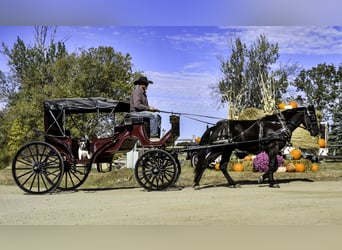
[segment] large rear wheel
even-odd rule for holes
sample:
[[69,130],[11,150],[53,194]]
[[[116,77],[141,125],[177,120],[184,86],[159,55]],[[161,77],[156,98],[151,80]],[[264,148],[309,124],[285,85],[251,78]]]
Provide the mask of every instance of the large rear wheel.
[[179,166],[177,162],[173,156],[169,153],[162,150],[157,149],[155,150],[151,150],[146,152],[140,157],[136,163],[135,168],[135,177],[137,181],[144,189],[149,190],[162,190],[167,188],[175,183],[179,176],[178,174],[179,170],[178,168]]
[[20,148],[14,157],[12,165],[12,175],[17,185],[24,191],[33,194],[41,194],[53,191],[59,185],[63,175],[64,170],[64,166],[62,157],[55,147],[45,142],[36,141],[27,144]]

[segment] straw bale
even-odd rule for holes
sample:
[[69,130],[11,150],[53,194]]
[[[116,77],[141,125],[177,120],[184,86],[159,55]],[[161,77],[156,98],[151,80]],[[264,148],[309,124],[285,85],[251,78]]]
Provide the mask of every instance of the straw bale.
[[245,108],[239,115],[238,120],[256,120],[261,118],[265,116],[265,114],[262,110],[255,108]]
[[309,131],[306,130],[300,127],[299,127],[293,131],[291,141],[293,147],[298,148],[308,149],[319,150],[319,146],[317,142],[317,137],[314,137],[310,135]]

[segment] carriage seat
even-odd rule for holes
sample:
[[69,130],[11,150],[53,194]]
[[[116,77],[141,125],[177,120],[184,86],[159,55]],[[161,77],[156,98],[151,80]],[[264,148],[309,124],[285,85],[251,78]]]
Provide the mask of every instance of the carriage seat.
[[137,116],[132,115],[132,114],[129,113],[125,115],[124,119],[124,123],[125,125],[142,124],[147,125],[148,123],[148,126],[150,122],[149,118]]

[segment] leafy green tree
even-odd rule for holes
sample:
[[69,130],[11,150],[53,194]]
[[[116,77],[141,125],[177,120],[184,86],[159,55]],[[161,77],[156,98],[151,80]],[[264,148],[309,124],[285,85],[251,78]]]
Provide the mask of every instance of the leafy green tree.
[[299,74],[296,78],[293,83],[297,90],[297,91],[301,91],[304,95],[299,95],[295,98],[301,103],[305,103],[312,104],[319,110],[323,112],[325,120],[331,120],[333,111],[336,107],[336,100],[338,96],[338,90],[341,80],[340,76],[338,75],[336,67],[333,65],[328,65],[324,63],[316,66],[308,70],[301,70]]
[[232,53],[227,61],[221,60],[221,70],[224,76],[212,90],[218,95],[221,102],[223,103],[227,102],[229,106],[229,114],[230,118],[236,118],[239,113],[247,107],[263,108],[267,113],[273,110],[276,100],[280,99],[283,93],[285,93],[288,85],[287,78],[289,74],[293,73],[293,67],[285,66],[275,70],[274,65],[277,61],[279,57],[278,49],[278,44],[271,44],[267,39],[265,35],[260,35],[253,44],[249,48],[238,38],[231,42],[230,48]]
[[329,144],[341,145],[342,141],[342,124],[341,122],[342,118],[341,113],[342,115],[342,66],[336,67],[335,65],[331,64],[322,63],[308,70],[302,70],[293,82],[294,86],[302,93],[295,98],[300,102],[313,104],[316,108],[322,112],[323,116],[323,120],[328,121],[330,124]]
[[0,162],[5,164],[9,162],[11,156],[24,142],[32,140],[34,136],[32,129],[43,130],[43,101],[50,98],[81,97],[91,97],[98,96],[127,101],[133,86],[132,82],[138,72],[132,72],[131,58],[129,54],[124,55],[110,47],[99,46],[99,48],[81,49],[76,53],[69,54],[63,41],[54,41],[56,28],[43,27],[35,27],[36,38],[34,45],[27,45],[19,36],[13,46],[9,47],[3,43],[1,52],[8,57],[9,75],[0,72],[0,101],[5,102],[6,106],[0,112],[0,127],[1,145]]

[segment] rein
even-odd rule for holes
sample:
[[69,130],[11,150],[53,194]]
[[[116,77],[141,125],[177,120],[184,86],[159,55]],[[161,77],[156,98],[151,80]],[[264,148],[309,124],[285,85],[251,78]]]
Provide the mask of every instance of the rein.
[[195,118],[193,117],[199,117],[211,119],[215,119],[220,120],[224,119],[224,118],[209,116],[205,115],[201,115],[192,113],[172,112],[168,111],[158,111],[161,113],[171,114],[182,115],[187,118],[190,119],[207,124],[211,125],[215,125],[215,123],[210,122]]

